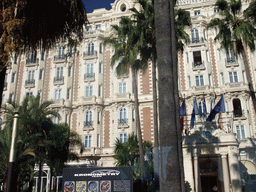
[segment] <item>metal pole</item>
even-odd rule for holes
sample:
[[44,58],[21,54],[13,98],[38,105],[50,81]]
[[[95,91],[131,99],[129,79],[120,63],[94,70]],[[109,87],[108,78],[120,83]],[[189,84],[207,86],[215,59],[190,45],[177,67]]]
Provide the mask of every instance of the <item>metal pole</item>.
[[5,191],[6,192],[12,192],[16,191],[16,187],[17,189],[15,182],[16,184],[14,171],[15,155],[15,147],[16,141],[17,129],[17,125],[19,114],[18,112],[15,112],[14,116],[13,127],[12,134],[12,138],[10,152],[9,161],[9,165],[7,179],[7,185]]

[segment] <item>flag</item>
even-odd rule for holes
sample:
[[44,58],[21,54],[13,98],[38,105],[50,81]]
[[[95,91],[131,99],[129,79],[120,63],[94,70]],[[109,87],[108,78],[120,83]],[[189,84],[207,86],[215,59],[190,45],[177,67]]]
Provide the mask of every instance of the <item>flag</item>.
[[181,106],[180,107],[180,118],[181,130],[185,129],[184,128],[184,116],[186,116],[186,110],[185,99],[184,99]]
[[194,97],[193,108],[196,116],[197,115],[199,114],[199,110],[197,102],[196,97]]
[[194,126],[195,120],[195,111],[193,106],[192,114],[191,115],[191,119],[190,128],[191,130]]
[[211,111],[207,119],[206,120],[206,121],[210,121],[211,122],[215,117],[217,113],[222,113],[226,111],[225,109],[225,105],[224,96],[223,94],[221,98],[219,101]]
[[203,101],[203,113],[205,117],[207,114],[207,109],[205,99]]
[[181,106],[180,107],[180,117],[186,116],[186,112],[185,99],[184,99]]

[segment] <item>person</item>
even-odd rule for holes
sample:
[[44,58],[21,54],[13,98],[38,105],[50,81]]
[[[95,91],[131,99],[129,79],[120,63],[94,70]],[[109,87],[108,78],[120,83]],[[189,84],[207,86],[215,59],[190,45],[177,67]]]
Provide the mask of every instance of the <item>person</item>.
[[214,191],[218,191],[218,189],[216,185],[211,189]]

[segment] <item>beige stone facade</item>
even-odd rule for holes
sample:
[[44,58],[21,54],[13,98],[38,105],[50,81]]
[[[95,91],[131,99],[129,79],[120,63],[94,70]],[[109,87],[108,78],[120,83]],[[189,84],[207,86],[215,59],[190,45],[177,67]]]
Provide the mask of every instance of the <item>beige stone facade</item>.
[[[184,128],[190,132],[187,136],[184,131],[183,145],[185,180],[192,191],[211,191],[214,184],[218,187],[218,191],[240,191],[244,188],[248,191],[255,191],[256,173],[256,125],[255,116],[249,92],[243,61],[241,57],[235,58],[227,54],[220,46],[219,42],[214,41],[216,33],[215,29],[207,30],[207,24],[213,18],[218,17],[218,12],[214,6],[215,1],[197,0],[184,0],[177,3],[178,7],[190,12],[192,20],[192,26],[186,29],[191,38],[190,43],[186,44],[184,51],[178,53],[179,65],[179,87],[181,100],[185,97],[187,115],[185,119]],[[98,156],[97,166],[114,166],[113,149],[116,138],[124,140],[131,133],[135,131],[134,97],[132,85],[131,70],[125,75],[120,77],[116,76],[115,67],[111,67],[111,57],[115,50],[109,45],[104,46],[103,41],[114,36],[111,25],[118,24],[121,16],[128,16],[132,14],[128,9],[134,6],[138,7],[134,0],[117,0],[112,4],[112,10],[98,9],[87,15],[90,22],[85,31],[85,38],[78,47],[76,52],[70,53],[65,44],[60,44],[44,53],[39,50],[34,53],[29,53],[15,57],[11,60],[7,72],[6,85],[3,95],[3,104],[10,99],[21,102],[26,95],[41,95],[42,101],[54,100],[52,107],[59,111],[62,119],[54,119],[55,123],[69,123],[70,129],[80,134],[86,147],[82,160],[75,164],[94,166],[91,160]],[[152,77],[151,62],[145,72],[138,73],[138,85],[140,109],[140,115],[143,139],[153,143],[154,139],[153,128],[153,114]],[[211,124],[205,122],[205,118],[197,115],[194,128],[190,130],[190,120],[194,97],[199,102],[205,100],[208,114],[218,101],[223,93],[225,98],[226,112],[216,116]],[[256,85],[256,56],[247,49],[247,54],[254,86]],[[243,7],[248,6],[248,1],[243,1]]]

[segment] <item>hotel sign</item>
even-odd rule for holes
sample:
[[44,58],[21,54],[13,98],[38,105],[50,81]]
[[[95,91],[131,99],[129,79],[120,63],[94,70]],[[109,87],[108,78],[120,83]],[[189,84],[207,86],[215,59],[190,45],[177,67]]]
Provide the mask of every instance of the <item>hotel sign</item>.
[[63,188],[64,192],[133,192],[133,178],[132,167],[111,167],[109,168],[67,168],[63,170]]

